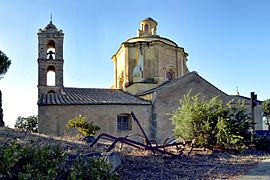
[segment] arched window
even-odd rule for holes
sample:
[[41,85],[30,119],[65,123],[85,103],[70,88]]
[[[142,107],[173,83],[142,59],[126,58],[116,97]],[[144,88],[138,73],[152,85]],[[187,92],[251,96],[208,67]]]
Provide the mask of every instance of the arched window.
[[166,79],[170,81],[171,80],[176,78],[176,74],[174,69],[173,68],[169,68],[169,69],[166,73]]
[[49,40],[47,44],[47,59],[55,59],[55,42],[53,40]]
[[148,24],[145,24],[145,29],[144,27],[145,32],[149,33],[147,32],[149,32],[149,28]]
[[47,71],[47,86],[55,86],[55,67],[51,65],[52,66],[48,66]]

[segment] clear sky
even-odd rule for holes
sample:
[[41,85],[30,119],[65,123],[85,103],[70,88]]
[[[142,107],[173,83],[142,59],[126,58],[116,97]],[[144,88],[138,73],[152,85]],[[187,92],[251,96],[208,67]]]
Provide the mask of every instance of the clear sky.
[[140,21],[148,17],[152,17],[158,22],[157,33],[161,36],[173,40],[189,54],[187,64],[190,71],[197,71],[200,75],[227,94],[236,94],[236,87],[238,87],[240,94],[249,97],[251,90],[258,94],[258,99],[263,100],[270,98],[270,82],[269,78],[270,62],[270,0],[259,0],[255,1],[249,0],[161,0],[150,1],[140,0],[100,0],[96,1],[84,0],[49,0],[45,1],[37,0],[0,0],[1,11],[0,16],[0,49],[12,60],[12,64],[6,75],[0,81],[0,88],[3,94],[3,100],[4,120],[6,125],[13,126],[18,116],[28,116],[37,114],[37,33],[39,28],[43,28],[49,23],[51,12],[53,16],[53,23],[65,32],[64,47],[64,86],[69,87],[109,88],[113,82],[113,65],[111,58],[123,42],[129,38],[136,36]]

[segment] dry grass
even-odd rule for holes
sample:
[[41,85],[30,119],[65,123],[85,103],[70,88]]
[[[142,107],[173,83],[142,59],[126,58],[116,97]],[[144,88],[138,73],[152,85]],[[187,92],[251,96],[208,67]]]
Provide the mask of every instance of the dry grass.
[[[212,151],[194,151],[190,157],[185,155],[177,159],[166,156],[154,155],[148,151],[138,150],[128,147],[121,151],[122,163],[117,171],[122,179],[233,179],[240,175],[242,175],[246,173],[248,169],[255,166],[258,162],[267,157],[269,158],[269,155],[265,154],[260,154],[255,151],[246,152],[243,154],[236,154],[220,152],[213,153]],[[48,145],[57,145],[65,149],[70,153],[87,153],[102,149],[104,148],[105,144],[99,144],[100,148],[95,149],[91,149],[88,144],[69,137],[62,138],[31,133],[8,128],[0,128],[0,147],[12,141],[16,141],[25,144],[30,144],[39,146]],[[115,150],[120,150],[116,148]]]
[[7,128],[0,128],[0,145],[2,146],[8,143],[15,141],[22,144],[30,144],[38,146],[51,145],[55,145],[59,146],[64,149],[69,153],[73,154],[82,153],[87,153],[92,151],[89,147],[89,145],[83,142],[70,137],[59,137],[49,136],[41,134],[35,133],[31,133],[15,129]]

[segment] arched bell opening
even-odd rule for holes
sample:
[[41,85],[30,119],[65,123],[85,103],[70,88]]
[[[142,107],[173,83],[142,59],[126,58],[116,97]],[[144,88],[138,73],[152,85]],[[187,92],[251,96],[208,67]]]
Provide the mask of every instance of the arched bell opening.
[[47,86],[55,86],[55,82],[56,81],[55,77],[56,79],[55,74],[55,67],[51,65],[49,67],[48,65],[47,72]]
[[55,59],[55,42],[53,40],[49,40],[47,44],[47,59]]

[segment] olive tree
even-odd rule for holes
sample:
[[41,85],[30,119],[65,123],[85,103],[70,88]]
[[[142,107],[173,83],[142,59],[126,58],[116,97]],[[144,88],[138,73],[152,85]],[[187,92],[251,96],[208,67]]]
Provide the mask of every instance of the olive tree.
[[172,116],[172,121],[175,126],[174,131],[175,135],[181,139],[187,140],[191,140],[195,139],[195,145],[197,146],[211,148],[215,147],[224,148],[242,149],[242,148],[246,147],[247,143],[250,142],[251,135],[250,134],[250,127],[251,121],[250,117],[246,112],[243,102],[239,102],[235,103],[232,101],[226,104],[223,103],[218,97],[214,97],[209,100],[205,100],[204,98],[199,99],[199,94],[191,97],[189,93],[180,101],[180,105],[177,109]]
[[37,133],[38,129],[38,120],[37,116],[35,116],[23,117],[19,116],[16,121],[14,127],[18,129],[22,129],[23,130],[32,132]]

